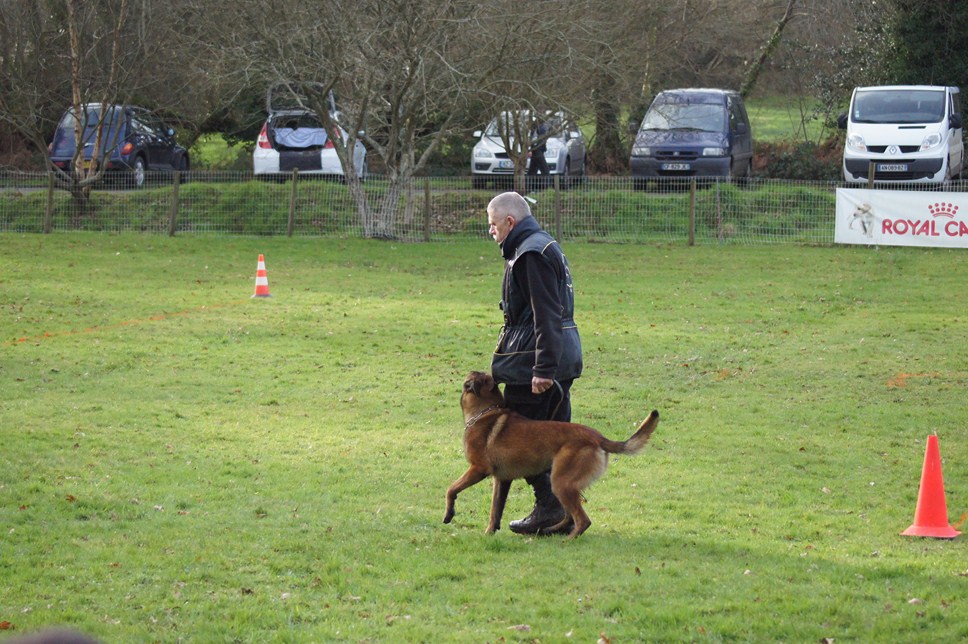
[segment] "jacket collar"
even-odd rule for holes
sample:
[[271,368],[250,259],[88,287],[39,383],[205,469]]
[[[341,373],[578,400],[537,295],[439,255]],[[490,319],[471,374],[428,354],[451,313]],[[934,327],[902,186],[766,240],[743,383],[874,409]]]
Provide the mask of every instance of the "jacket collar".
[[517,222],[501,245],[502,256],[507,260],[512,259],[518,246],[524,240],[536,232],[540,231],[541,227],[533,216],[530,216]]

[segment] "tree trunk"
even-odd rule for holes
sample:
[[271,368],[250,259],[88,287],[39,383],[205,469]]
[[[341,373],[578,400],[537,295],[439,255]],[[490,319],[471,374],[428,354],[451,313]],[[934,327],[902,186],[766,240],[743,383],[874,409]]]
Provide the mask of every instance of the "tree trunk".
[[769,57],[777,47],[781,39],[783,31],[786,25],[792,17],[796,0],[789,0],[788,4],[783,16],[778,23],[773,33],[762,50],[758,59],[750,68],[742,85],[740,91],[741,96],[745,98],[751,93],[757,81],[762,68]]

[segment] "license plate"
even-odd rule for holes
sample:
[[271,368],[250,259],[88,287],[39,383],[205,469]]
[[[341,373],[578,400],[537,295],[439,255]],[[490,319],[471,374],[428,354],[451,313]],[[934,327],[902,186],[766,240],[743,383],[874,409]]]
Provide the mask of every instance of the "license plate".
[[908,172],[908,164],[877,164],[877,170],[881,172]]
[[500,160],[498,163],[498,167],[504,169],[513,168],[514,166],[513,161],[509,160]]
[[661,169],[667,171],[687,171],[691,169],[690,164],[686,163],[661,163]]

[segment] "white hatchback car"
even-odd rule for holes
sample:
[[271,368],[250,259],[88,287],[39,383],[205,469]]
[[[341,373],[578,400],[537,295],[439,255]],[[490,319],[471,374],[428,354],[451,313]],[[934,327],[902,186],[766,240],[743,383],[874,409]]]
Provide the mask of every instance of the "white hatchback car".
[[[344,172],[333,144],[314,111],[299,106],[284,89],[285,84],[277,84],[269,88],[267,95],[267,109],[268,117],[259,134],[253,153],[253,169],[256,176],[285,180],[295,168],[302,174],[342,177]],[[366,149],[357,138],[354,148],[354,164],[358,178],[366,179]],[[330,102],[331,112],[338,122],[339,114],[331,97]],[[348,133],[340,127],[340,134],[345,138]]]
[[[551,133],[546,142],[545,158],[551,175],[560,175],[565,186],[574,178],[585,174],[586,164],[585,141],[580,129],[561,112],[555,112],[548,115],[545,122]],[[514,166],[506,151],[501,135],[502,118],[506,124],[508,117],[506,113],[493,119],[483,132],[479,131],[474,132],[474,137],[480,139],[473,148],[471,161],[472,185],[475,189],[484,187],[489,182],[507,181],[514,174]],[[529,114],[523,111],[522,118],[529,119]]]

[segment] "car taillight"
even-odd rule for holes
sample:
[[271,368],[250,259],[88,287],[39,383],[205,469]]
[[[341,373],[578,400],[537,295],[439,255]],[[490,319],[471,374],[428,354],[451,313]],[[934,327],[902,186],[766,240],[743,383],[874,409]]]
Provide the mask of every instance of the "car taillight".
[[267,124],[264,124],[258,136],[257,143],[258,147],[264,149],[270,149],[271,145],[267,133]]
[[[324,145],[324,148],[331,149],[335,147],[332,137],[327,137],[327,141]],[[336,129],[336,137],[341,139],[341,133]]]
[[122,155],[126,156],[132,153],[134,149],[134,145],[130,142],[126,142],[123,146],[120,151]]

